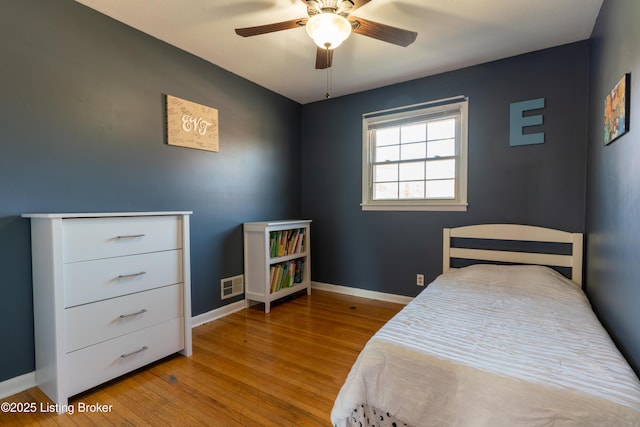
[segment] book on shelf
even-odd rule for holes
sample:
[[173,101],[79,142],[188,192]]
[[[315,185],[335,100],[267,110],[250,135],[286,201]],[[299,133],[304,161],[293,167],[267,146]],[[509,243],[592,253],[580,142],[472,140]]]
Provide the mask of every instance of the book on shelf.
[[299,229],[296,238],[293,251],[295,253],[300,253],[304,252],[304,241],[305,229]]
[[272,258],[276,257],[277,251],[277,237],[276,232],[270,232],[269,240],[270,244],[270,257]]
[[304,271],[304,258],[293,260],[272,265],[270,268],[270,276],[271,282],[270,281],[271,294],[282,289],[289,288],[303,281]]
[[274,265],[273,264],[270,268],[270,286],[271,292],[274,292],[275,288],[277,273],[278,272],[276,266]]
[[304,242],[305,228],[300,228],[298,229],[291,229],[272,231],[269,234],[269,249],[271,258],[275,258],[304,252]]
[[294,282],[297,283],[301,283],[303,278],[304,268],[304,259],[299,259],[297,263],[295,265]]

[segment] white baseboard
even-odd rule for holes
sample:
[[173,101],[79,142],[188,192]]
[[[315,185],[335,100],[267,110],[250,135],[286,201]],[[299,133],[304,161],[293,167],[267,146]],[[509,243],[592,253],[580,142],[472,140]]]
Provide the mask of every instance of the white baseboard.
[[0,382],[0,400],[10,396],[21,392],[36,386],[36,380],[35,371],[25,374]]
[[345,294],[355,296],[402,304],[406,305],[414,299],[411,297],[362,289],[331,284],[319,282],[312,282],[312,289],[316,289]]
[[203,324],[219,319],[228,315],[246,308],[245,300],[241,300],[210,311],[196,316],[192,317],[192,328],[203,325]]

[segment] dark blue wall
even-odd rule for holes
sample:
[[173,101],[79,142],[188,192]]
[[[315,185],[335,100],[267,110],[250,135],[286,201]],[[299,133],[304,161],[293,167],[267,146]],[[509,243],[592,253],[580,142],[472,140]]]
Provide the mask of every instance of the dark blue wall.
[[[637,22],[640,15],[640,3],[636,0],[605,0],[602,7],[592,35],[592,52],[590,86],[587,229],[588,233],[587,250],[587,291],[596,312],[636,371],[640,373],[640,261],[640,85],[640,27]],[[625,73],[631,73],[631,109],[630,132],[607,146],[603,146],[603,102],[606,95]]]
[[[0,354],[0,381],[34,370],[32,294],[29,221],[19,217],[24,212],[70,212],[191,210],[192,304],[194,316],[221,306],[219,279],[243,273],[242,221],[300,217],[300,105],[186,53],[110,19],[71,0],[32,0],[24,1],[3,1],[0,7]],[[165,145],[164,94],[170,94],[219,109],[220,153],[214,153]]]
[[[575,232],[584,232],[589,45],[586,41],[352,95],[302,106],[302,176],[303,182],[302,215],[313,219],[313,279],[317,281],[396,294],[414,296],[422,289],[416,286],[416,273],[423,273],[429,282],[441,273],[442,227],[492,222],[520,223],[557,228]],[[469,176],[467,212],[377,212],[361,210],[362,136],[362,114],[394,107],[450,97],[464,94],[469,97]],[[545,133],[545,144],[516,147],[509,147],[509,103],[542,97],[546,99],[543,125],[535,129]]]
[[[424,273],[430,281],[441,271],[441,227],[486,222],[523,223],[589,232],[587,285],[594,307],[634,365],[640,365],[640,336],[636,332],[640,269],[633,255],[639,253],[637,213],[640,209],[638,147],[633,132],[604,148],[600,143],[602,97],[621,74],[637,70],[638,35],[631,18],[640,15],[639,5],[633,0],[606,1],[595,29],[591,62],[588,42],[582,42],[352,95],[301,106],[186,53],[140,33],[69,0],[3,1],[0,17],[0,381],[34,370],[29,222],[19,217],[23,212],[193,210],[192,235],[193,315],[219,307],[219,279],[242,273],[241,222],[298,216],[313,219],[313,280],[404,295],[416,295],[415,273]],[[361,212],[361,119],[363,113],[462,94],[470,97],[469,158],[469,212]],[[172,147],[165,145],[163,95],[167,93],[220,109],[220,153]],[[546,142],[540,146],[508,147],[509,103],[541,97],[546,98],[545,123],[536,130],[545,132]],[[592,123],[589,129],[588,222],[585,227],[587,121]]]

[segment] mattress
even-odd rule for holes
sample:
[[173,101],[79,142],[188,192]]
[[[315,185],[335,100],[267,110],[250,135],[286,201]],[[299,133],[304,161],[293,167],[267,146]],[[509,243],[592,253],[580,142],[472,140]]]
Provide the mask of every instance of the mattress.
[[359,355],[337,397],[331,415],[333,424],[339,427],[353,425],[364,420],[381,424],[391,419],[396,425],[427,426],[640,426],[640,382],[595,316],[585,295],[579,287],[552,269],[538,266],[513,266],[476,265],[444,273],[439,277],[373,336]]

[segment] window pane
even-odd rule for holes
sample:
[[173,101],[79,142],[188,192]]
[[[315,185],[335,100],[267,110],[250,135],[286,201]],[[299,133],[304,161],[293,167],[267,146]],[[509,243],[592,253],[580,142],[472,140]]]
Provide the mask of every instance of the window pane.
[[427,162],[426,171],[426,179],[440,179],[455,178],[455,159],[448,159],[446,160],[435,160]]
[[430,141],[428,144],[428,158],[442,157],[455,156],[455,139],[445,139],[443,140]]
[[400,127],[391,127],[389,128],[385,128],[376,130],[375,140],[378,147],[388,145],[399,144],[400,140],[399,139],[400,131]]
[[374,200],[394,199],[398,199],[398,186],[397,181],[393,183],[385,183],[375,184],[373,187],[374,194],[373,196]]
[[379,182],[398,181],[398,164],[393,164],[389,165],[378,165],[374,166],[374,182],[379,183]]
[[426,181],[426,198],[448,198],[452,199],[455,198],[455,182],[454,179],[450,180]]
[[410,163],[401,163],[399,166],[400,170],[399,175],[399,181],[420,180],[425,180],[425,162],[412,162]]
[[455,119],[451,118],[449,119],[437,120],[429,122],[427,125],[428,127],[428,139],[431,140],[453,138],[455,137]]
[[401,145],[401,154],[400,159],[403,160],[422,159],[426,158],[426,142],[419,142],[421,143],[416,143]]
[[417,142],[426,140],[426,123],[421,123],[419,124],[409,125],[401,127],[401,143],[406,143]]
[[425,196],[425,181],[413,181],[409,182],[400,182],[400,190],[399,199],[423,199]]
[[375,162],[394,161],[399,160],[399,145],[394,145],[392,146],[380,147],[376,149]]

